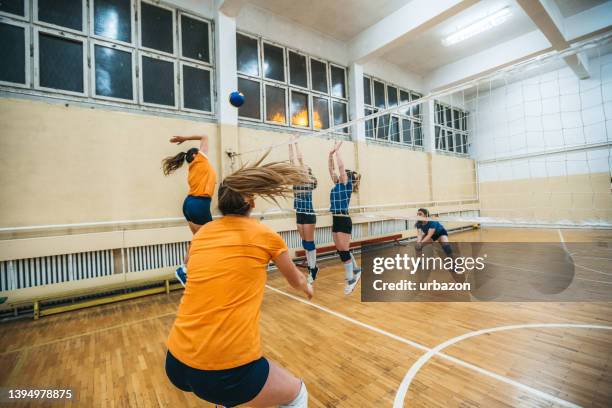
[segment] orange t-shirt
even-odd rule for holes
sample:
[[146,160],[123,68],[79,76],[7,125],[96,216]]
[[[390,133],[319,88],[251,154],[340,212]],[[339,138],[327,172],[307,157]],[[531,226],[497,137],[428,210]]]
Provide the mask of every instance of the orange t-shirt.
[[216,173],[214,169],[211,165],[206,155],[202,152],[198,152],[195,156],[193,161],[189,165],[188,177],[189,191],[188,195],[195,196],[201,196],[212,197],[214,193],[216,178]]
[[179,360],[190,367],[203,370],[216,370],[234,368],[256,360],[262,356],[259,327],[260,310],[267,276],[266,268],[270,260],[288,250],[281,236],[255,219],[243,216],[225,216],[203,225],[193,238],[189,254],[187,284],[167,344],[169,350]]

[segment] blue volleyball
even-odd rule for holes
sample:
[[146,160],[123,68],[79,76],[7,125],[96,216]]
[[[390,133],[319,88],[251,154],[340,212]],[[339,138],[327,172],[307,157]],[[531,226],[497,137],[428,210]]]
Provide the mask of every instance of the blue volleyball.
[[230,94],[229,99],[230,103],[235,107],[239,107],[243,105],[245,99],[244,95],[240,92],[239,91],[235,91]]

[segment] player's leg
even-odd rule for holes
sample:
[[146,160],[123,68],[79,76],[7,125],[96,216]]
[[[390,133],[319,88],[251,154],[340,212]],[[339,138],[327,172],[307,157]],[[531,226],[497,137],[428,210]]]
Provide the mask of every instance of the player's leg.
[[308,266],[309,274],[309,283],[313,283],[316,278],[318,271],[317,262],[316,247],[314,239],[315,228],[316,224],[316,216],[313,214],[309,214],[307,220],[305,220],[309,222],[302,225],[302,233],[303,245],[306,252],[306,257]]
[[273,362],[269,361],[269,371],[267,379],[264,386],[258,395],[252,400],[244,405],[257,408],[273,406],[285,407],[306,408],[308,404],[308,395],[305,384],[299,379],[282,367]]
[[441,235],[437,237],[437,242],[439,242],[440,243],[443,250],[448,257],[452,257],[453,253],[452,248],[451,246],[447,235]]

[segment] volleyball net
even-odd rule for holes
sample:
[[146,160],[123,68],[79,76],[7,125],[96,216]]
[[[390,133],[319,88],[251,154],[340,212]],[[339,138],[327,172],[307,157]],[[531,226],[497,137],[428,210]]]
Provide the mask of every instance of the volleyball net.
[[[347,123],[337,123],[332,107],[330,128],[316,129],[322,123],[309,111],[315,131],[291,130],[271,142],[262,140],[236,153],[232,160],[242,163],[253,161],[269,150],[272,160],[288,160],[291,145],[295,161],[299,162],[296,141],[304,165],[309,168],[316,183],[296,187],[295,202],[288,200],[263,212],[263,217],[295,213],[324,215],[344,209],[348,205],[351,214],[393,219],[416,219],[416,208],[427,207],[443,221],[507,225],[612,227],[611,167],[612,163],[612,34],[606,34],[574,45],[564,51],[554,51],[445,88],[413,100],[410,94],[369,81],[365,90],[363,112]],[[330,153],[337,141],[344,141],[339,155],[344,166],[360,175],[352,181],[359,189],[336,187],[332,175],[340,176],[337,157],[333,155],[333,172],[329,171]],[[583,79],[577,77],[576,66],[584,68]],[[305,113],[291,111],[289,115]]]

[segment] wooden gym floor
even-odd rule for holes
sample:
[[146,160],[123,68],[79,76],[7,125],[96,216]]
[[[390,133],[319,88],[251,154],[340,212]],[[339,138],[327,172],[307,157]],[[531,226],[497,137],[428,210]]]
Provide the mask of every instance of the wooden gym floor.
[[[271,272],[263,303],[261,320],[264,354],[304,379],[309,389],[311,407],[391,407],[398,396],[405,392],[404,407],[546,407],[569,406],[612,407],[612,303],[361,303],[358,291],[348,298],[343,295],[343,272],[338,260],[323,262],[312,302],[308,302],[294,292],[277,272]],[[52,406],[107,407],[205,407],[210,405],[172,387],[164,373],[165,343],[182,291],[175,291],[168,295],[159,295],[32,320],[16,321],[0,325],[0,387],[25,388],[36,387],[73,389],[77,397],[71,402]],[[551,230],[501,229],[497,228],[458,233],[451,236],[454,241],[505,241],[582,242],[598,242],[601,251],[612,251],[612,231]],[[594,273],[612,289],[611,263],[605,260],[593,263],[583,256],[580,261],[590,270],[577,270],[577,274]],[[485,331],[509,325],[517,326],[507,330]],[[44,406],[40,402],[12,406]],[[437,346],[451,339],[441,353]]]

